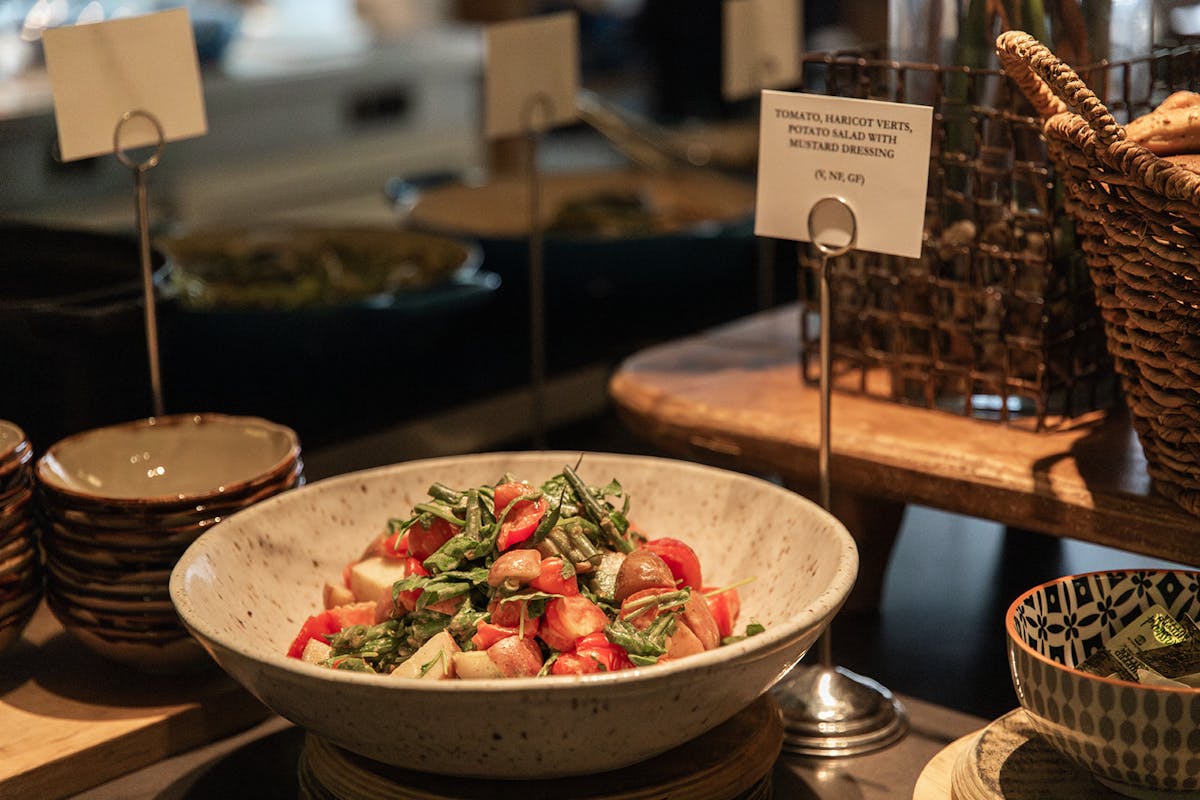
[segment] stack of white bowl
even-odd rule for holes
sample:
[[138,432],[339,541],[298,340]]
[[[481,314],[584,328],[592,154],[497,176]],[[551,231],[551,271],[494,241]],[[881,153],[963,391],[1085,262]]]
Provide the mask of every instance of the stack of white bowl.
[[304,482],[298,437],[290,428],[255,417],[189,414],[153,418],[85,431],[54,443],[35,464],[43,527],[46,572],[45,593],[49,608],[70,634],[104,657],[149,672],[176,672],[210,663],[202,650],[181,626],[168,592],[168,579],[177,559],[199,535],[238,510]]
[[0,651],[5,650],[17,640],[34,612],[42,593],[41,572],[34,511],[34,487],[32,475],[33,448],[20,427],[6,420],[0,420]]

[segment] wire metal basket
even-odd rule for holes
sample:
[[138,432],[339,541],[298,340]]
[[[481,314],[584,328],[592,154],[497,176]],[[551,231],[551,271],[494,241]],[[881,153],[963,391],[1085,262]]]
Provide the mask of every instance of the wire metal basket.
[[[803,60],[803,90],[831,95],[932,105],[934,121],[922,256],[916,260],[860,251],[841,256],[831,263],[833,380],[837,389],[1039,430],[1061,427],[1109,406],[1116,395],[1112,364],[1089,275],[1042,134],[1042,119],[1002,70],[896,62],[865,53],[809,53]],[[1104,62],[1080,71],[1119,119],[1129,119],[1150,109],[1173,89],[1195,88],[1200,80],[1200,46],[1170,49],[1121,63]],[[819,380],[818,297],[801,274],[801,362],[806,382]],[[816,270],[821,258],[802,247],[799,258],[804,271]]]

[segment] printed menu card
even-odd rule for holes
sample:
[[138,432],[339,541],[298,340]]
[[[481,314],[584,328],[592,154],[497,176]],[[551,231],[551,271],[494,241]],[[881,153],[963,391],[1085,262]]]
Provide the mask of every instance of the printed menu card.
[[767,90],[762,95],[755,231],[756,235],[810,242],[808,216],[822,198],[840,198],[853,216],[856,249],[913,258],[921,256],[932,129],[932,108],[925,106]]

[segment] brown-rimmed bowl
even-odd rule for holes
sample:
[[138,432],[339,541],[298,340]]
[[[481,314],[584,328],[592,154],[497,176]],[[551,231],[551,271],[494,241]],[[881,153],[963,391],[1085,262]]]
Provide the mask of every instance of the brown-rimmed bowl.
[[251,492],[278,481],[293,470],[300,451],[299,439],[293,429],[258,417],[205,413],[154,417],[88,430],[55,442],[36,462],[36,475],[41,490],[55,503],[77,507],[117,507],[136,512],[140,508],[159,514],[180,511],[218,498]]
[[1028,590],[1014,600],[1006,615],[1009,664],[1018,699],[1033,727],[1057,750],[1114,791],[1136,797],[1193,798],[1200,794],[1200,688],[1157,686],[1100,676],[1074,668],[1129,623],[1157,604],[1174,615],[1200,616],[1200,572],[1185,570],[1129,569],[1064,576]]

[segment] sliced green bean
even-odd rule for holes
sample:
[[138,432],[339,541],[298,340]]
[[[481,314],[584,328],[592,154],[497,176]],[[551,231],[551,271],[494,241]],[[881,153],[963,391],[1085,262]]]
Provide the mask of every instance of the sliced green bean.
[[586,515],[590,520],[598,525],[611,545],[622,552],[631,552],[633,547],[614,522],[610,514],[591,493],[586,485],[575,471],[569,466],[564,466],[563,472],[579,499]]
[[428,489],[427,493],[435,499],[440,500],[453,506],[459,505],[464,500],[464,494],[440,482],[436,482]]
[[414,506],[414,510],[422,514],[428,514],[432,516],[440,518],[449,523],[457,527],[463,527],[464,520],[454,515],[451,510],[442,505],[435,503],[419,503]]
[[527,546],[533,547],[543,541],[556,526],[558,522],[561,504],[561,494],[558,503],[552,505],[542,518],[527,542]]
[[466,516],[464,534],[468,537],[477,541],[481,538],[482,518],[482,510],[480,506],[479,494],[477,489],[469,489],[465,495],[466,509]]

